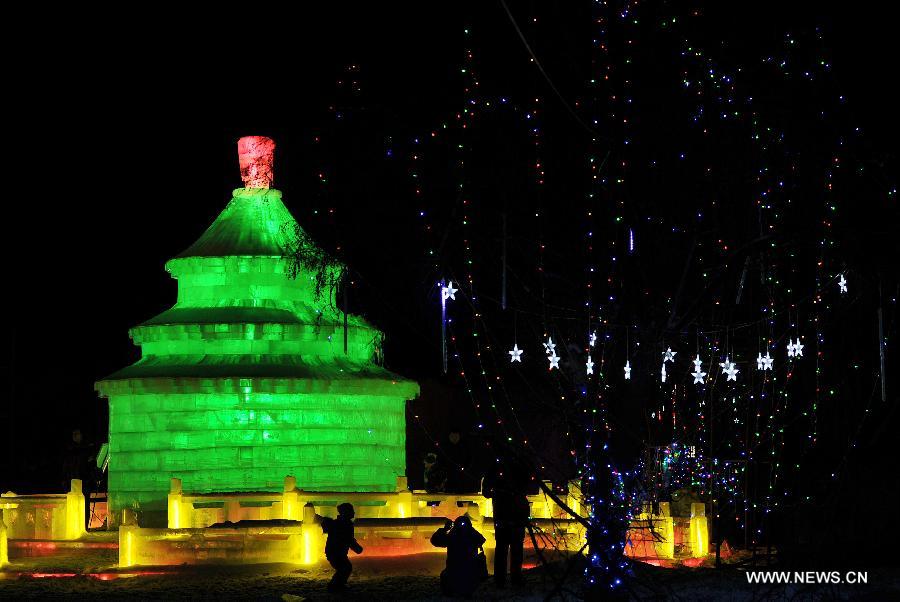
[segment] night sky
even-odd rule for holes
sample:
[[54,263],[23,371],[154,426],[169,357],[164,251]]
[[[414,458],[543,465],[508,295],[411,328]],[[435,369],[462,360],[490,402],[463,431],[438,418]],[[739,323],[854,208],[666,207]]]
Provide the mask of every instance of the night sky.
[[[537,230],[527,215],[538,205],[546,212],[542,225],[550,302],[573,307],[581,302],[580,209],[586,188],[588,137],[534,67],[501,5],[497,2],[317,7],[277,14],[261,9],[235,15],[185,15],[159,20],[123,15],[120,27],[92,25],[92,15],[73,15],[70,23],[47,27],[30,42],[43,51],[14,66],[16,112],[8,112],[5,241],[7,264],[2,369],[3,462],[0,489],[58,489],[58,466],[72,428],[81,428],[91,440],[105,440],[106,402],[93,393],[93,382],[139,358],[126,331],[174,304],[177,287],[162,265],[196,240],[240,185],[235,142],[240,135],[268,135],[277,141],[275,184],[302,227],[354,269],[349,310],[363,314],[386,333],[386,367],[423,383],[423,397],[415,405],[430,433],[409,427],[417,454],[451,424],[468,431],[476,420],[460,380],[440,374],[437,274],[425,256],[425,248],[443,239],[447,269],[463,274],[453,152],[435,145],[426,150],[426,199],[434,233],[424,233],[409,174],[413,137],[426,137],[462,107],[461,65],[465,48],[472,49],[482,93],[527,106],[531,97],[541,97],[543,139],[541,153],[547,181],[540,196],[534,193],[531,142],[517,116],[487,115],[469,140],[468,191],[478,204],[472,228],[478,277],[488,304],[499,295],[500,214],[510,214],[510,262],[517,284],[511,286],[511,303],[521,308],[515,324],[494,322],[502,362],[513,330],[534,349],[542,327],[533,319]],[[645,324],[657,343],[682,271],[691,236],[661,236],[689,224],[692,199],[718,194],[735,202],[718,212],[715,223],[738,244],[752,238],[753,207],[739,197],[750,181],[740,168],[748,150],[724,134],[722,148],[702,147],[688,118],[690,105],[681,92],[676,42],[646,26],[638,52],[635,137],[643,163],[633,180],[631,212],[659,219],[659,226],[637,223],[638,255],[626,268],[634,285],[624,291],[620,321]],[[898,121],[890,81],[896,71],[894,17],[874,1],[848,7],[785,11],[775,3],[747,3],[703,11],[685,30],[723,64],[742,65],[780,47],[787,29],[804,41],[820,25],[833,65],[833,80],[849,97],[849,117],[865,131],[854,156],[871,171],[896,177]],[[885,175],[873,175],[854,198],[845,198],[837,233],[858,277],[859,306],[840,315],[849,325],[834,341],[845,350],[833,362],[859,360],[872,374],[874,285],[880,277],[896,288],[897,206],[882,195]],[[508,3],[548,75],[570,104],[583,99],[590,68],[589,3]],[[816,93],[786,84],[780,88],[751,70],[744,82],[768,117],[784,126],[810,165],[823,135],[813,118],[798,117],[817,100]],[[673,157],[682,152],[715,156],[728,174],[715,194],[695,183]],[[626,440],[619,453],[630,458],[645,438],[637,402],[611,411]],[[553,411],[540,405],[541,387],[524,381],[508,385],[526,409],[521,419],[539,424]],[[801,253],[822,200],[799,194],[802,207],[784,226],[795,233]],[[823,439],[847,442],[845,419],[836,413],[823,416]],[[689,14],[688,9],[647,4],[648,15]],[[717,296],[692,289],[683,303]],[[846,385],[867,395],[871,379]],[[737,274],[727,274],[720,285],[732,292]],[[687,315],[687,328],[705,314]],[[566,428],[560,417],[548,432]],[[653,397],[647,386],[633,397]],[[727,319],[743,320],[739,307]]]

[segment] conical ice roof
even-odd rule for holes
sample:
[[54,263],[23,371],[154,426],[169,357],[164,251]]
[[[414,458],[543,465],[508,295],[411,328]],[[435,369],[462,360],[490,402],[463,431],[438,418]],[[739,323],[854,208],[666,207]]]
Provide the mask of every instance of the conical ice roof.
[[296,221],[281,200],[281,192],[275,189],[255,189],[241,188],[234,191],[231,201],[198,240],[175,258],[198,257],[251,256],[280,257],[286,255],[293,247],[298,227]]

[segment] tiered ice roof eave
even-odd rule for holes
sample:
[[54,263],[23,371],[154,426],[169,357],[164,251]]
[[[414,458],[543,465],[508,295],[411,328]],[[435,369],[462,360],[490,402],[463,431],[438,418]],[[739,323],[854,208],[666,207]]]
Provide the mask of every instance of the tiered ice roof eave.
[[[97,382],[95,388],[103,396],[128,391],[171,389],[192,390],[213,386],[218,389],[241,388],[249,381],[255,390],[355,392],[364,389],[412,398],[418,395],[419,386],[371,362],[354,362],[335,354],[333,361],[322,361],[321,357],[241,355],[185,355],[172,357],[146,356],[134,364],[116,372]],[[229,203],[198,240],[166,264],[166,269],[176,277],[193,264],[225,261],[229,263],[246,260],[287,261],[299,229],[296,221],[282,201],[281,191],[269,188],[240,188],[235,190]],[[144,330],[188,326],[193,329],[214,328],[245,328],[249,325],[294,328],[312,328],[293,312],[266,306],[183,307],[180,303],[131,330],[137,344]],[[380,332],[358,316],[348,315],[350,337],[380,336]],[[330,342],[343,346],[343,328],[332,324],[315,324],[317,331]]]

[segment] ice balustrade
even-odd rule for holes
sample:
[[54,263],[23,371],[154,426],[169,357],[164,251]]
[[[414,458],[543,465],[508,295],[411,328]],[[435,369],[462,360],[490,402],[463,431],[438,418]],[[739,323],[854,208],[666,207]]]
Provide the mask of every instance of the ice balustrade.
[[[336,515],[336,505],[346,502],[352,503],[356,511],[355,529],[357,538],[366,550],[366,556],[392,556],[439,551],[430,544],[430,535],[447,520],[466,513],[471,517],[474,527],[486,535],[488,550],[493,546],[492,501],[479,493],[465,494],[428,493],[408,490],[406,477],[398,477],[395,492],[308,492],[297,489],[295,477],[289,476],[284,479],[283,493],[184,493],[179,479],[172,479],[168,499],[168,529],[140,528],[134,511],[126,510],[119,530],[120,566],[175,564],[287,562],[308,565],[322,562],[325,540],[319,517]],[[544,534],[539,544],[577,551],[584,543],[584,532],[582,526],[548,497],[539,494],[528,496],[533,524]],[[562,496],[569,507],[578,507],[580,495],[575,486]]]
[[4,534],[0,539],[33,539],[56,540],[76,540],[85,534],[85,498],[82,492],[82,480],[72,479],[69,492],[57,494],[42,494],[20,495],[10,491],[0,494],[0,509],[2,516]]
[[691,517],[672,517],[669,502],[659,502],[658,511],[654,512],[651,504],[645,504],[640,513],[631,522],[626,541],[625,554],[631,557],[643,559],[652,558],[670,560],[676,558],[676,546],[681,557],[702,558],[708,554],[709,546],[709,538],[707,518],[705,514],[705,503],[691,503]]

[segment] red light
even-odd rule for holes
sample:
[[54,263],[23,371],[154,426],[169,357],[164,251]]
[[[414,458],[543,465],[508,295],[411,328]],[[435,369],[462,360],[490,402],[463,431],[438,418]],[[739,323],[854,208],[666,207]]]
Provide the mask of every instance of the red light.
[[238,139],[238,149],[241,177],[246,188],[268,189],[274,178],[274,155],[275,143],[272,139],[262,136],[248,136]]

